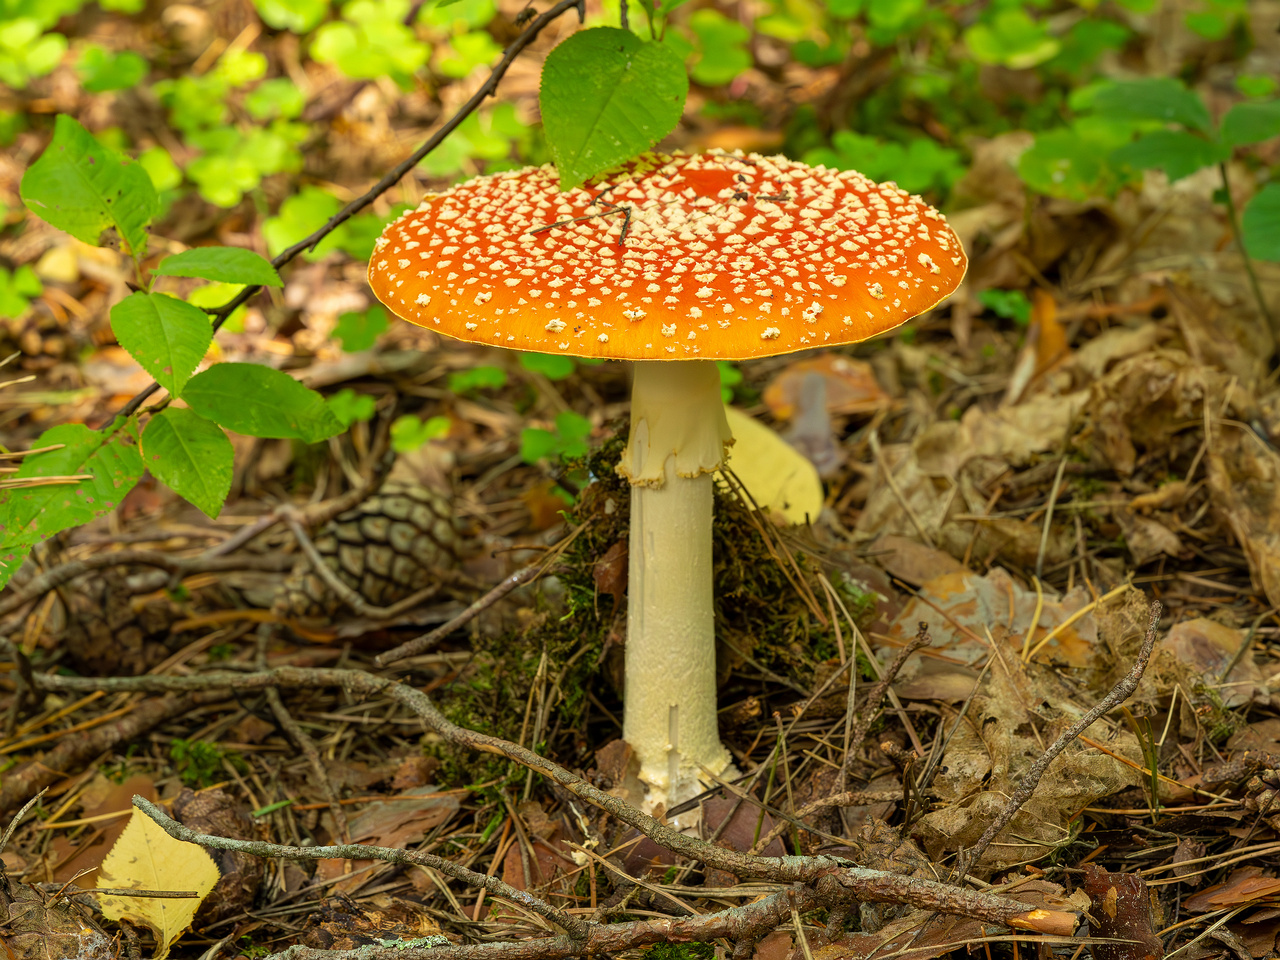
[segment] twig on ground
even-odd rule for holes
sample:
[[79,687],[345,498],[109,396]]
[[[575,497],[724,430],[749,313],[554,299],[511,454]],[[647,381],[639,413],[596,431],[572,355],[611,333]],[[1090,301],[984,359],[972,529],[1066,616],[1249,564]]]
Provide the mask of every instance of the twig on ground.
[[963,853],[957,867],[957,876],[962,880],[992,842],[1033,795],[1041,779],[1054,759],[1075,739],[1102,716],[1127,700],[1133,693],[1142,677],[1153,651],[1162,609],[1160,601],[1153,601],[1150,606],[1149,623],[1142,645],[1131,669],[1098,704],[1060,735],[1057,739],[1035,762],[1023,777],[1002,811],[989,825],[975,845]]
[[170,575],[180,577],[198,573],[247,570],[278,572],[292,568],[292,559],[278,556],[252,556],[218,557],[206,555],[180,557],[153,550],[128,549],[101,553],[59,565],[34,578],[24,587],[0,601],[0,616],[4,616],[39,598],[49,591],[93,570],[123,565],[151,566],[165,571]]
[[[308,761],[333,818],[336,835],[344,842],[350,839],[348,819],[313,741],[284,705],[277,687],[269,687],[263,692],[276,720],[290,740],[300,749]],[[261,670],[267,669],[267,648],[274,631],[273,625],[264,623],[259,626],[257,633],[256,665]]]
[[[387,697],[411,709],[430,730],[452,745],[499,755],[531,769],[639,831],[672,852],[740,876],[754,876],[779,882],[816,884],[827,898],[902,903],[936,911],[974,917],[1019,928],[1044,932],[1061,929],[1074,916],[1056,911],[1035,910],[1007,897],[972,893],[940,882],[906,877],[857,867],[847,860],[826,856],[804,857],[755,857],[718,846],[684,834],[603,791],[555,763],[509,741],[468,730],[449,722],[424,693],[409,685],[355,670],[286,667],[246,674],[219,672],[194,677],[152,676],[125,678],[84,678],[50,675],[37,675],[37,687],[48,690],[187,691],[231,688],[240,691],[276,686],[296,688],[339,687],[351,694]],[[584,951],[581,941],[573,939],[573,953],[596,952],[596,947]],[[698,930],[698,939],[729,935]],[[530,955],[547,958],[553,953]]]
[[856,725],[853,729],[841,766],[838,790],[843,791],[848,782],[848,771],[850,758],[860,745],[873,721],[888,690],[908,658],[920,649],[932,642],[926,621],[919,621],[917,635],[904,647],[900,649],[875,685],[868,691]]
[[455,630],[469,622],[515,589],[542,576],[556,574],[560,568],[546,563],[545,557],[506,578],[452,619],[427,633],[404,643],[376,657],[375,664],[382,667],[430,649]]
[[[455,114],[408,157],[385,175],[365,193],[349,203],[317,230],[272,258],[271,264],[278,269],[289,263],[303,252],[312,249],[339,226],[361,211],[394,185],[434,150],[488,98],[494,94],[500,81],[515,60],[538,36],[548,25],[570,10],[578,10],[580,19],[585,20],[585,0],[560,0],[553,7],[533,19],[525,30],[514,40],[491,70],[488,78]],[[262,290],[262,285],[250,285],[245,287],[229,302],[211,311],[213,318],[213,328],[216,333],[236,309]],[[109,423],[114,423],[118,418],[132,416],[160,387],[154,382],[129,401]]]
[[239,840],[198,833],[173,820],[154,804],[136,795],[132,802],[174,839],[216,849],[238,851],[262,857],[299,860],[336,859],[373,859],[396,864],[410,864],[434,869],[452,878],[523,906],[567,931],[575,940],[582,941],[587,938],[592,925],[563,911],[528,893],[514,888],[495,877],[466,869],[446,859],[424,852],[359,844],[346,844],[311,847],[284,846],[262,841]]

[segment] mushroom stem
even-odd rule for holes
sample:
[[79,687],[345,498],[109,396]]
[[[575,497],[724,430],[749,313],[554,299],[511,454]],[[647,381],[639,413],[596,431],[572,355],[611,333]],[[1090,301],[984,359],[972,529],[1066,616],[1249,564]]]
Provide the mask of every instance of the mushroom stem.
[[725,444],[732,441],[720,396],[719,375],[711,361],[638,362],[633,383],[630,441],[618,469],[632,483],[624,735],[638,761],[650,808],[671,807],[699,793],[702,766],[720,775],[732,761],[718,736],[712,556],[712,472],[721,464]]

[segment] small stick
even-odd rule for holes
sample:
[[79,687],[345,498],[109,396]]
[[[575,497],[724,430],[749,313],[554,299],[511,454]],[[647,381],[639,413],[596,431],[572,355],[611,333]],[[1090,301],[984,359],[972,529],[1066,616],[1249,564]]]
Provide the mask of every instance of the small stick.
[[375,859],[390,863],[409,864],[431,868],[455,879],[521,905],[564,929],[577,940],[585,940],[593,924],[571,915],[494,877],[474,872],[435,855],[423,852],[358,844],[346,844],[302,848],[257,841],[240,840],[199,833],[189,829],[168,816],[158,807],[141,796],[135,796],[132,803],[174,839],[216,849],[239,851],[262,857],[273,857],[297,860],[339,859]]
[[539,560],[506,578],[452,619],[429,632],[375,657],[375,664],[381,668],[399,660],[415,655],[434,646],[450,633],[469,622],[486,609],[520,586],[541,576],[554,574],[559,568],[555,566],[544,566],[544,560]]
[[1125,702],[1133,693],[1142,677],[1153,651],[1162,609],[1160,601],[1153,601],[1150,606],[1149,625],[1138,655],[1131,669],[1098,704],[1058,737],[1056,741],[1041,755],[1026,773],[1003,810],[990,824],[976,844],[962,855],[957,870],[958,877],[963,879],[991,843],[1035,792],[1041,779],[1051,763],[1070,743],[1107,712]]
[[868,693],[856,725],[850,738],[848,748],[842,762],[839,789],[843,790],[847,784],[849,758],[864,738],[888,690],[908,658],[917,651],[932,642],[926,621],[919,621],[918,626],[918,633],[906,646],[900,649],[879,680]]

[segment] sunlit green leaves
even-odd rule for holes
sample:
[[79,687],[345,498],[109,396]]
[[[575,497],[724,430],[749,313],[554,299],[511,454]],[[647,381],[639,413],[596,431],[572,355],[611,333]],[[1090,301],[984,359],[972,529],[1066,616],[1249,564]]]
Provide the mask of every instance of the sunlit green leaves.
[[233,473],[234,450],[222,428],[188,409],[171,407],[152,417],[143,433],[141,441],[144,465],[154,476],[211,518],[216,518],[230,490]]
[[343,20],[325,24],[317,30],[311,48],[311,56],[319,62],[332,63],[351,78],[372,78],[389,75],[402,82],[425,65],[430,54],[430,47],[418,39],[414,33],[403,21],[409,9],[409,0],[353,0],[342,7]]
[[282,282],[276,270],[271,263],[253,251],[237,247],[207,246],[196,247],[164,259],[152,272],[158,276],[193,277],[223,282],[251,285],[282,286]]
[[262,365],[246,363],[219,363],[193,377],[182,392],[183,399],[200,415],[230,430],[250,436],[301,440],[309,444],[343,432],[343,426],[328,407],[323,396],[303,385],[287,374]]
[[1029,187],[1046,195],[1081,201],[1093,196],[1107,195],[1122,182],[1123,174],[1108,161],[1111,153],[1129,141],[1132,135],[1132,125],[1096,117],[1082,117],[1070,126],[1039,135],[1032,146],[1018,160],[1018,173]]
[[681,116],[689,84],[683,62],[662,44],[642,41],[633,33],[614,28],[600,27],[576,33],[550,53],[543,68],[540,101],[546,137],[561,178],[561,189],[570,189],[647,149],[672,130]]
[[978,293],[978,301],[1000,317],[1012,320],[1020,326],[1025,326],[1029,324],[1032,312],[1032,304],[1021,290],[986,289]]
[[[316,187],[307,186],[285,199],[277,215],[266,220],[262,229],[270,253],[274,257],[294,243],[305,238],[321,227],[341,209],[342,204],[336,197]],[[383,227],[383,220],[371,214],[361,214],[346,221],[326,237],[314,250],[303,255],[309,259],[317,259],[336,249],[341,249],[356,259],[369,259],[374,244]],[[393,207],[391,216],[396,217],[405,207]]]
[[918,137],[903,145],[845,131],[839,131],[832,136],[832,146],[805,152],[804,161],[811,164],[821,164],[839,169],[855,169],[874,180],[895,182],[908,192],[919,193],[930,190],[947,191],[966,170],[959,151],[941,145],[928,137]]
[[67,39],[58,33],[44,34],[41,21],[33,17],[22,17],[0,22],[0,83],[18,89],[24,88],[31,79],[49,74],[58,64],[67,50]]
[[366,421],[372,418],[376,410],[376,399],[368,394],[358,394],[351,388],[345,388],[328,398],[327,402],[333,414],[344,427],[349,427],[352,423]]
[[527,428],[521,431],[520,456],[524,462],[532,464],[549,457],[567,457],[572,458],[585,456],[589,449],[587,441],[591,431],[591,421],[572,411],[562,411],[556,415],[554,432],[538,428]]
[[158,199],[149,176],[137,163],[102,146],[77,122],[67,115],[58,115],[54,137],[42,155],[27,171],[19,189],[26,205],[41,218],[85,242],[97,244],[104,230],[114,227],[136,257],[141,257],[146,247],[146,228],[157,207]]
[[376,343],[378,337],[387,329],[389,324],[386,312],[380,305],[374,305],[362,312],[349,311],[340,315],[332,334],[342,345],[343,350],[349,352],[357,352],[369,349]]
[[449,390],[455,394],[470,395],[482,390],[501,389],[507,382],[506,372],[500,367],[482,365],[462,370],[454,371],[449,374],[447,380]]
[[740,22],[732,20],[715,10],[707,8],[694,11],[687,24],[698,40],[698,54],[691,71],[692,78],[699,83],[710,86],[727,84],[752,65],[752,58],[745,45],[751,35],[750,30]]
[[1264,187],[1249,203],[1243,212],[1241,226],[1245,248],[1248,254],[1256,259],[1280,262],[1280,183],[1273,182]]
[[120,89],[131,89],[143,81],[149,72],[149,65],[143,57],[131,51],[113,53],[93,43],[84,49],[77,63],[77,69],[84,89],[91,92],[101,92]]
[[278,118],[292,119],[300,116],[305,107],[306,97],[290,78],[281,77],[264,81],[246,96],[244,103],[246,109],[255,120],[263,121]]
[[999,10],[987,20],[976,24],[964,32],[964,41],[978,62],[997,64],[1014,69],[1026,69],[1051,59],[1060,51],[1060,42],[1050,35],[1045,25],[1032,19],[1021,7],[1010,7]]
[[454,36],[449,42],[449,47],[437,59],[436,68],[439,73],[445,76],[459,78],[468,76],[473,70],[490,65],[501,55],[502,49],[486,31],[473,31]]
[[313,29],[323,20],[329,9],[329,0],[252,0],[260,16],[265,23],[276,29],[288,30],[297,34],[307,33]]
[[161,386],[173,394],[179,394],[208,349],[212,339],[212,326],[208,315],[194,305],[164,294],[137,292],[117,303],[111,310],[111,326],[117,340]]
[[25,457],[14,478],[54,477],[83,479],[9,491],[0,501],[0,558],[11,557],[0,565],[0,588],[4,585],[29,547],[62,530],[85,523],[114,509],[139,479],[143,469],[135,432],[129,424],[105,431],[94,431],[82,424],[66,424],[49,429],[32,443],[32,448],[58,447],[53,450]]
[[404,415],[393,421],[390,430],[392,448],[399,453],[408,453],[418,449],[430,440],[442,438],[448,434],[451,424],[449,418],[444,416],[434,416],[425,421],[413,415]]
[[30,302],[43,292],[43,285],[30,265],[23,265],[12,272],[0,266],[0,319],[9,319],[21,317],[30,306]]

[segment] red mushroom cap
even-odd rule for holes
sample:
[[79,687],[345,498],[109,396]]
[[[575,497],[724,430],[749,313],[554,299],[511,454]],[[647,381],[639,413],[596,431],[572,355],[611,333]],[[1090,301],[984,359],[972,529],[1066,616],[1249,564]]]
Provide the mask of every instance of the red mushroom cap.
[[552,167],[532,168],[477,178],[443,193],[427,195],[419,207],[389,226],[379,239],[368,280],[381,301],[404,319],[465,341],[566,355],[637,360],[744,359],[866,340],[930,309],[955,290],[968,267],[961,245],[939,212],[892,184],[878,184],[855,172],[813,167],[781,157],[718,153],[701,155],[646,155],[580,188],[561,193]]

